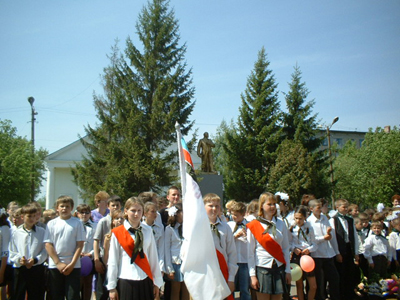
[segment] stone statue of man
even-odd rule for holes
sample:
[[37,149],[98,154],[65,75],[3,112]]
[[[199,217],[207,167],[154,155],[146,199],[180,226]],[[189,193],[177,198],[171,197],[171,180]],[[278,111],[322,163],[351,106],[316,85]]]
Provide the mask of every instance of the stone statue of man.
[[202,163],[201,170],[204,172],[214,172],[212,150],[215,146],[215,144],[209,139],[209,135],[206,131],[203,138],[199,140],[199,142],[197,148],[197,155],[202,159]]

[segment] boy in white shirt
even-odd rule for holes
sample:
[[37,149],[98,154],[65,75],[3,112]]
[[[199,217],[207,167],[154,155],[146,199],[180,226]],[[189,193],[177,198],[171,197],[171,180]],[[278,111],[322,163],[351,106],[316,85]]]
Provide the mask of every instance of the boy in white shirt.
[[26,292],[29,299],[43,299],[45,292],[45,284],[44,280],[45,272],[45,268],[43,264],[47,257],[47,253],[43,242],[45,233],[44,229],[35,225],[36,221],[37,208],[34,206],[29,204],[21,207],[21,212],[23,219],[23,225],[16,228],[13,233],[13,237],[10,242],[10,260],[13,264],[14,268],[14,300],[24,300]]
[[240,300],[251,300],[249,291],[250,281],[248,266],[248,253],[247,249],[248,245],[247,238],[247,231],[246,227],[247,221],[244,217],[246,212],[246,205],[241,202],[235,202],[230,208],[232,220],[228,224],[232,231],[234,238],[237,254],[238,267],[238,271],[235,277],[235,290],[240,290]]
[[368,261],[372,272],[377,273],[382,278],[386,278],[388,268],[392,259],[392,253],[389,248],[389,243],[387,239],[382,235],[383,226],[381,222],[377,221],[378,222],[372,222],[371,227],[372,234],[366,238],[364,245],[365,250],[364,255]]
[[80,220],[72,216],[71,212],[75,203],[72,198],[68,196],[60,196],[56,202],[56,206],[59,216],[48,223],[44,240],[46,250],[51,259],[49,259],[49,287],[52,300],[75,300],[80,298],[80,257],[85,240],[85,234],[83,226]]
[[[225,278],[232,293],[235,288],[234,282],[236,273],[238,269],[236,248],[232,232],[226,222],[223,222],[218,218],[221,211],[220,197],[213,193],[208,193],[203,198],[204,205],[209,219],[215,247],[222,255],[218,255],[221,271]],[[221,261],[223,257],[224,261]]]

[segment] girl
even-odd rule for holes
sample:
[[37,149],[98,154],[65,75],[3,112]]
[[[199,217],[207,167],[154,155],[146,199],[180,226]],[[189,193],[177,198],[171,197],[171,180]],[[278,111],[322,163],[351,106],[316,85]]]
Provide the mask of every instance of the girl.
[[248,254],[248,261],[249,271],[251,278],[251,287],[257,291],[257,300],[276,300],[281,299],[283,293],[287,291],[287,284],[291,283],[289,244],[289,240],[288,229],[282,220],[277,219],[276,199],[274,195],[266,192],[260,195],[259,202],[259,210],[257,219],[247,224]]
[[292,224],[293,226],[294,219],[294,215],[293,217],[294,212],[292,207],[289,201],[289,195],[285,193],[277,192],[275,195],[278,205],[279,203],[280,214],[288,229]]
[[152,300],[158,296],[159,290],[163,282],[158,263],[158,257],[155,242],[151,228],[148,226],[142,226],[141,221],[143,214],[143,203],[135,197],[131,197],[126,202],[124,210],[124,215],[125,219],[123,225],[117,227],[112,230],[112,234],[109,253],[107,277],[108,281],[107,285],[110,300],[127,300],[131,299]]
[[[300,265],[300,259],[302,255],[309,255],[317,249],[313,228],[310,224],[306,222],[306,218],[308,214],[307,208],[303,206],[300,206],[294,210],[294,219],[295,225],[292,225],[289,230],[291,233],[291,243],[292,257],[291,262]],[[309,300],[313,300],[315,297],[317,287],[316,282],[314,271],[309,272],[304,272],[305,277],[306,277],[309,284],[309,288],[307,298]],[[303,278],[296,281],[297,295],[299,300],[304,300],[304,291]]]
[[183,275],[180,269],[182,261],[180,253],[183,239],[182,233],[183,219],[182,204],[178,203],[171,207],[168,211],[169,217],[168,221],[168,225],[165,230],[165,259],[166,269],[169,275],[167,276],[172,280],[171,285],[171,299],[176,300],[189,300],[189,293],[183,280]]
[[6,286],[8,282],[12,280],[12,266],[7,264],[9,253],[10,229],[10,224],[7,219],[7,215],[4,208],[0,208],[0,255],[1,259],[0,266],[0,281],[1,299],[7,299],[6,294]]
[[[124,218],[124,214],[121,210],[117,210],[111,213],[111,230],[119,226],[123,224]],[[112,233],[111,231],[109,233],[105,235],[104,244],[103,243],[104,252],[103,261],[106,266],[107,266],[108,259],[109,255],[109,250]]]

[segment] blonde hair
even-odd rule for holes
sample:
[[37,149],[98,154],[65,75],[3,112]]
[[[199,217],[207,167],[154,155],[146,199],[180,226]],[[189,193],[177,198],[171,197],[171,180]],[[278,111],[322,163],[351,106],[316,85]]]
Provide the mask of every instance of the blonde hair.
[[225,205],[226,209],[231,210],[233,206],[237,203],[235,200],[232,200],[228,201]]
[[246,205],[244,203],[240,202],[236,202],[231,205],[230,209],[232,212],[236,212],[241,214],[245,214],[246,210]]
[[[259,198],[259,205],[258,216],[264,216],[264,212],[262,207],[265,202],[269,200],[271,200],[275,202],[276,204],[276,198],[274,194],[267,192],[265,192],[261,194]],[[276,211],[275,214],[277,213]]]
[[64,204],[67,203],[71,205],[71,210],[74,206],[74,202],[72,198],[73,197],[67,196],[60,196],[56,201],[55,206],[57,209],[60,204]]
[[110,196],[107,192],[103,191],[100,191],[95,195],[94,200],[95,205],[98,205],[99,202],[103,200],[106,200],[111,197]]
[[343,205],[347,205],[349,204],[348,200],[344,199],[339,199],[335,201],[335,207],[337,208]]
[[203,198],[204,205],[205,204],[213,202],[219,202],[220,204],[220,198],[217,194],[213,193],[210,193],[206,194]]
[[124,208],[125,213],[124,216],[125,219],[128,219],[126,212],[130,207],[136,204],[141,206],[144,213],[144,206],[142,201],[141,201],[136,197],[130,197],[126,202]]

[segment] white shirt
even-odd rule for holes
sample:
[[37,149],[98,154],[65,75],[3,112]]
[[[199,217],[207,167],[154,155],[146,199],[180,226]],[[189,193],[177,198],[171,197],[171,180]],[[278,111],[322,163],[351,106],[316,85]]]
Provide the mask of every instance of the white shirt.
[[390,249],[391,249],[392,257],[395,260],[397,260],[397,250],[400,250],[400,239],[399,234],[400,233],[393,231],[389,234],[388,238]]
[[236,248],[232,232],[230,228],[226,222],[221,222],[218,218],[217,228],[220,235],[220,239],[216,234],[216,233],[212,231],[212,234],[215,247],[224,257],[227,264],[229,272],[228,281],[234,281],[236,273],[238,269]]
[[390,262],[392,258],[392,253],[389,248],[389,243],[387,239],[383,236],[377,236],[374,234],[368,236],[365,241],[364,244],[365,251],[364,252],[364,256],[368,261],[372,265],[373,261],[372,257],[380,255],[384,255]]
[[33,265],[38,265],[43,264],[47,257],[47,253],[45,247],[44,240],[45,230],[42,228],[37,226],[33,229],[29,230],[25,229],[24,225],[20,225],[14,232],[10,244],[10,260],[13,264],[15,268],[21,267],[20,260],[23,256],[27,259],[35,258],[39,261]]
[[[313,213],[307,218],[307,222],[313,227],[314,233],[315,241],[318,247],[311,255],[312,257],[319,258],[331,258],[339,254],[338,246],[337,242],[334,228],[332,228],[327,218],[325,215],[321,214],[318,220]],[[331,234],[332,238],[329,240],[325,240],[324,237],[327,233],[328,227],[331,227]]]
[[[154,221],[153,225],[149,225],[145,222],[141,223],[148,226],[149,226],[152,230],[156,244],[157,251],[159,260],[159,264],[161,272],[165,272],[165,259],[164,238],[164,227],[161,221],[161,217],[160,217],[158,222]],[[157,211],[158,215],[160,214]],[[159,218],[157,217],[156,221]]]
[[96,231],[97,223],[95,223],[89,220],[88,222],[90,225],[91,226],[84,225],[86,224],[82,222],[83,226],[86,236],[86,240],[83,247],[82,252],[83,253],[89,253],[92,255],[92,259],[94,259],[94,250],[93,246],[94,240],[94,235]]
[[[138,266],[135,263],[131,264],[131,258],[122,247],[113,233],[111,239],[110,244],[108,264],[107,275],[108,282],[106,286],[108,290],[115,289],[119,278],[130,280],[142,280],[148,277],[146,273]],[[158,262],[158,256],[154,237],[151,229],[148,225],[142,226],[143,240],[143,250],[148,260],[151,270],[154,282],[154,284],[160,288],[162,286],[163,282]],[[127,231],[131,226],[126,219],[123,224],[123,225]],[[135,237],[133,233],[129,232],[134,241]]]
[[[72,260],[77,247],[77,242],[86,241],[84,229],[82,223],[79,219],[75,217],[71,217],[65,220],[58,217],[48,222],[46,231],[45,233],[44,242],[53,244],[53,246],[60,261],[64,263],[69,264]],[[52,259],[49,259],[49,269],[56,268],[56,265]],[[74,267],[75,268],[81,268],[80,259],[78,259]]]
[[[271,268],[275,260],[279,267],[284,263],[278,261],[266,250],[259,243],[249,229],[247,230],[248,248],[248,262],[249,272],[250,276],[256,276],[256,266],[260,266],[266,268]],[[285,272],[290,274],[290,254],[289,235],[288,230],[284,222],[278,218],[274,217],[272,221],[276,226],[276,232],[274,237],[271,227],[268,232],[273,239],[281,246],[282,250],[286,263],[286,267]],[[261,223],[261,225],[265,230],[268,225]],[[255,220],[251,222],[260,222]]]
[[0,257],[9,257],[9,245],[11,232],[10,228],[6,225],[0,227]]
[[[292,251],[296,248],[303,250],[308,249],[311,253],[316,251],[318,247],[318,246],[315,241],[315,237],[313,227],[307,222],[305,222],[301,228],[297,225],[293,227],[292,231],[288,230],[291,234],[290,245],[290,251]],[[308,230],[308,235],[307,233]]]
[[[348,243],[350,242],[349,235],[348,221],[344,218],[338,217],[339,220],[343,227],[346,234],[345,235],[345,242]],[[355,255],[358,255],[359,253],[359,249],[357,233],[356,228],[354,222],[353,223],[354,242]],[[337,231],[335,227],[334,217],[329,220],[331,227]]]
[[228,224],[232,231],[236,248],[237,256],[237,262],[240,263],[247,263],[248,261],[248,252],[247,247],[248,249],[247,233],[247,229],[245,225],[248,223],[246,219],[242,219],[244,220],[242,221],[246,235],[243,235],[237,238],[235,238],[235,234],[242,230],[243,229],[239,227],[235,232],[233,232],[234,228],[235,230],[236,222],[232,221],[228,222]]
[[174,272],[173,265],[171,264],[182,264],[181,250],[183,239],[181,239],[179,235],[178,228],[183,225],[176,223],[174,227],[171,227],[169,224],[165,229],[165,235],[164,239],[165,249],[165,264],[166,272],[170,274]]

